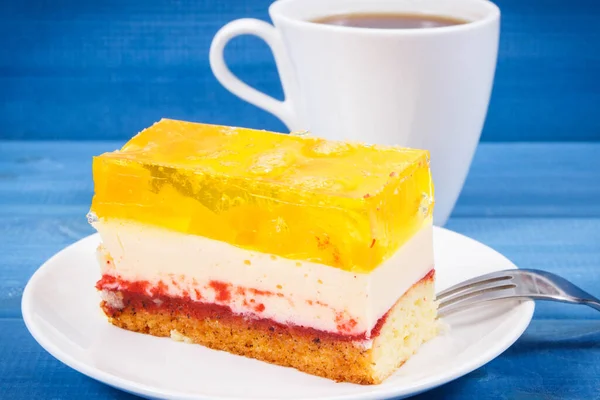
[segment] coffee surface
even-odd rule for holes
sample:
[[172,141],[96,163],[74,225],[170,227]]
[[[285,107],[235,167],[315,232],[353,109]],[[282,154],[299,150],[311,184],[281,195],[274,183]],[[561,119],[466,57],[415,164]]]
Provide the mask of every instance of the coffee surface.
[[468,23],[468,21],[452,17],[439,15],[398,13],[356,13],[352,14],[331,15],[313,20],[312,22],[323,24],[352,27],[382,29],[423,29],[453,26]]

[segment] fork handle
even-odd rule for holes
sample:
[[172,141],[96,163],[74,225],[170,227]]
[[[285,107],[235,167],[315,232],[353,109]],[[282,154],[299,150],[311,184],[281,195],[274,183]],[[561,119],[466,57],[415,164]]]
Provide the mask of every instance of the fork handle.
[[484,298],[475,299],[471,298],[468,302],[451,304],[445,307],[441,307],[438,311],[438,317],[444,317],[471,307],[474,305],[490,301],[514,299],[525,299],[547,301],[561,302],[573,304],[580,304],[588,306],[600,312],[600,302],[592,299],[582,299],[574,301],[569,299],[562,299],[544,296],[532,296],[528,297],[514,296],[508,296],[506,297]]
[[600,302],[593,300],[584,300],[582,303],[598,311],[600,311]]

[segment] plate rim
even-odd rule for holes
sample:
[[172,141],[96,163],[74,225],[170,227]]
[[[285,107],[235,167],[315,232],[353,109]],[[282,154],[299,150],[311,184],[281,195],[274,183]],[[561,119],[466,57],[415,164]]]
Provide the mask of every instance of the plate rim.
[[[33,318],[35,312],[32,303],[32,292],[36,284],[59,256],[74,247],[80,246],[82,242],[91,241],[98,237],[99,233],[93,233],[61,249],[45,261],[33,274],[29,279],[23,292],[21,303],[21,309],[23,320],[29,332],[37,343],[54,358],[78,372],[96,381],[123,391],[148,398],[163,398],[187,400],[207,400],[215,398],[207,395],[199,395],[184,394],[166,390],[130,380],[94,367],[61,350],[38,329]],[[531,322],[535,308],[535,302],[531,300],[522,300],[517,306],[520,310],[518,322],[513,327],[513,334],[503,338],[499,345],[487,350],[480,356],[463,363],[451,373],[437,375],[435,379],[425,379],[419,384],[415,386],[405,387],[373,385],[373,392],[330,396],[326,398],[332,400],[378,399],[401,398],[416,395],[443,385],[464,376],[486,364],[498,357],[520,338]],[[493,248],[470,237],[443,227],[433,226],[434,230],[457,236],[462,240],[474,242],[487,248],[506,261],[515,269],[519,268],[505,256]],[[224,395],[217,398],[229,400],[248,400],[249,398]]]

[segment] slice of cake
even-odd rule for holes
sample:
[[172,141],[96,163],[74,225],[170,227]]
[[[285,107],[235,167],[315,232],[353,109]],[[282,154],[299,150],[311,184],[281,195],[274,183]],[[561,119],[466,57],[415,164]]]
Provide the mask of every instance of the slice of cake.
[[89,218],[103,240],[97,252],[103,278],[96,285],[103,299],[101,306],[112,324],[128,330],[192,342],[300,370],[339,381],[372,384],[381,382],[437,333],[432,240],[433,191],[427,151],[346,143],[255,130],[162,120],[131,139],[121,150],[93,158],[95,193]]

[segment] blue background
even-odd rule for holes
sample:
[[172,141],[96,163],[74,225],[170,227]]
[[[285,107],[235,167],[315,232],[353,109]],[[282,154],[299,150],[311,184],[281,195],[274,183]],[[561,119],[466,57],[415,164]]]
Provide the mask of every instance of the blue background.
[[[238,99],[223,88],[212,75],[208,63],[208,50],[212,37],[222,25],[235,18],[252,17],[269,20],[267,10],[270,0],[237,1],[181,0],[95,1],[91,0],[9,1],[0,2],[0,139],[67,139],[71,140],[114,139],[123,140],[162,117],[262,128],[283,131],[284,127],[276,118]],[[596,0],[497,0],[503,13],[500,53],[494,90],[482,141],[587,141],[600,139],[600,2]],[[266,45],[256,38],[244,37],[231,42],[225,55],[233,71],[251,84],[280,98],[281,91],[272,57]]]
[[[177,1],[129,0],[0,0],[0,400],[56,399],[131,400],[136,398],[94,381],[58,362],[34,341],[23,322],[19,304],[28,279],[43,262],[64,247],[94,232],[85,219],[93,192],[91,156],[118,148],[126,138],[162,117],[281,130],[285,127],[272,116],[238,99],[219,85],[208,67],[208,49],[214,33],[228,21],[245,16],[266,19],[269,0]],[[489,245],[523,268],[537,268],[557,273],[592,293],[600,293],[600,0],[497,0],[503,14],[499,62],[489,116],[469,176],[447,227]],[[600,314],[584,307],[538,302],[532,323],[522,337],[500,357],[460,379],[414,399],[423,400],[459,400],[475,398],[485,400],[600,400]],[[225,53],[233,71],[260,89],[278,97],[282,96],[271,54],[265,44],[255,37],[234,39]]]

